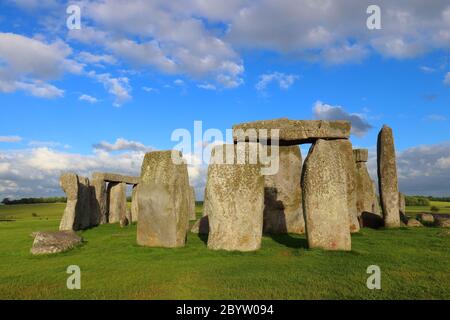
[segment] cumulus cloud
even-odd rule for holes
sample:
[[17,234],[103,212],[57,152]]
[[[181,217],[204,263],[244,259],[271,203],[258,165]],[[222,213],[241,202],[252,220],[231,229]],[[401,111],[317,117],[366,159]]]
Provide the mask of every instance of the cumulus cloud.
[[367,134],[367,133],[372,127],[362,115],[354,113],[349,113],[340,106],[334,106],[317,101],[313,108],[313,113],[316,119],[327,120],[346,120],[350,121],[352,126],[351,131],[355,136],[361,137]]
[[268,85],[273,82],[277,83],[280,89],[286,90],[290,88],[299,77],[297,75],[291,74],[287,74],[279,72],[276,72],[272,73],[264,74],[260,75],[259,80],[255,87],[258,91],[265,91]]
[[115,97],[113,105],[116,107],[120,107],[124,103],[132,99],[131,93],[131,87],[129,84],[129,79],[126,77],[116,77],[118,78],[113,77],[108,73],[103,73],[99,74],[94,71],[87,72],[89,77],[94,79],[98,82],[102,84],[108,92]]
[[18,136],[0,136],[0,142],[2,142],[13,143],[22,141],[22,137]]
[[105,141],[100,142],[93,145],[93,148],[97,150],[101,150],[109,152],[114,151],[135,151],[148,152],[154,150],[154,148],[147,146],[140,142],[129,140],[123,138],[119,138],[113,143],[109,143]]
[[112,55],[108,55],[104,54],[98,55],[90,53],[91,52],[81,51],[78,56],[78,60],[85,63],[97,65],[110,64],[115,64],[118,62],[117,61]]
[[85,101],[91,104],[94,104],[98,102],[98,99],[92,96],[86,94],[82,94],[79,98],[80,101]]
[[47,82],[56,79],[67,72],[78,74],[82,72],[82,66],[67,57],[72,53],[72,49],[60,40],[50,43],[46,43],[38,39],[31,38],[11,33],[0,33],[0,92],[8,93],[21,90],[38,97],[48,98],[61,97],[64,91]]

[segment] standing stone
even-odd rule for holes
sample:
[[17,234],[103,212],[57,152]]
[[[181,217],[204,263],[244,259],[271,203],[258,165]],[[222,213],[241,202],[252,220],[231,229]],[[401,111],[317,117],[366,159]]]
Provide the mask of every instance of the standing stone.
[[[185,245],[189,221],[189,210],[188,203],[189,183],[187,167],[185,163],[175,163],[172,159],[172,151],[154,151],[146,154],[142,165],[140,182],[138,186],[138,202],[139,216],[137,226],[137,244],[152,247],[181,247]],[[181,158],[181,153],[177,152],[178,157]]]
[[380,205],[380,201],[379,197],[377,193],[377,189],[378,189],[376,184],[375,181],[372,180],[373,190],[373,202],[374,204],[372,206],[374,211],[373,212],[381,217],[382,217],[382,213]]
[[99,178],[97,178],[94,173],[92,183],[92,187],[94,188],[95,198],[95,208],[97,224],[103,224],[107,223],[107,202],[106,187],[106,183],[103,179]]
[[78,199],[78,176],[73,173],[66,173],[61,175],[60,180],[60,185],[66,195],[67,199],[66,206],[61,220],[59,230],[74,230],[74,224],[76,215],[76,211]]
[[60,184],[67,197],[67,201],[63,216],[60,223],[60,230],[74,230],[72,231],[82,230],[94,225],[94,219],[92,218],[93,212],[92,207],[94,203],[93,196],[94,198],[93,188],[90,186],[88,178],[79,176],[73,173],[66,173],[61,175]]
[[279,146],[279,169],[276,174],[264,176],[265,184],[264,191],[265,195],[264,200],[264,218],[263,229],[264,233],[276,234],[285,233],[294,233],[301,234],[305,232],[305,224],[303,215],[302,200],[301,181],[302,159],[299,146]]
[[120,222],[121,218],[126,215],[126,183],[121,182],[121,183],[110,182],[108,186],[109,202],[109,214],[108,219],[109,223],[115,223]]
[[393,228],[400,227],[399,202],[398,196],[399,196],[397,176],[397,171],[395,150],[393,134],[391,128],[385,125],[384,125],[378,136],[377,150],[378,162],[378,176],[381,204],[385,226],[388,228]]
[[399,193],[399,210],[401,214],[405,215],[406,213],[406,204],[405,195],[403,193]]
[[195,191],[194,187],[190,186],[189,195],[189,216],[190,220],[196,220],[196,202]]
[[[205,205],[208,213],[209,226],[208,249],[223,250],[251,251],[259,249],[261,245],[263,222],[264,196],[264,179],[260,172],[261,166],[257,164],[252,164],[247,160],[240,165],[235,156],[233,162],[229,164],[219,164],[213,161],[209,164],[206,192],[207,192]],[[213,159],[224,150],[233,150],[241,155],[241,151],[247,156],[249,143],[238,143],[238,146],[217,146],[213,148],[211,157]],[[242,151],[241,146],[245,146],[246,150]]]
[[351,241],[348,210],[347,203],[347,176],[344,163],[343,158],[340,154],[339,142],[332,140],[325,140],[319,139],[313,144],[305,161],[302,175],[303,207],[305,218],[308,244],[310,248],[321,248],[327,250],[351,250]]
[[358,218],[357,201],[356,173],[356,167],[353,155],[352,143],[348,140],[336,140],[337,147],[339,148],[339,154],[341,155],[346,175],[347,204],[349,221],[350,232],[354,233],[360,231],[360,226]]
[[138,220],[138,201],[137,196],[138,198],[137,189],[138,189],[137,186],[139,185],[133,185],[132,191],[131,210],[131,219],[130,223],[133,222],[137,222]]
[[368,169],[366,163],[368,159],[368,149],[353,149],[353,156],[355,161],[356,161],[355,165],[356,195],[356,206],[358,217],[361,217],[363,213],[379,214],[378,206],[378,200],[376,194],[376,187],[374,183],[369,174]]

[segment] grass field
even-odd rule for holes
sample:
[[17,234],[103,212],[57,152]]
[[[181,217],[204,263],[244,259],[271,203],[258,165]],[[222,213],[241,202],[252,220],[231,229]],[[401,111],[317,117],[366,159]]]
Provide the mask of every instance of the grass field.
[[[352,252],[330,252],[306,249],[305,237],[291,235],[271,237],[264,236],[261,250],[251,253],[212,251],[206,248],[206,239],[190,232],[186,247],[178,249],[147,248],[136,246],[136,225],[122,229],[116,224],[106,225],[80,232],[86,242],[72,251],[52,256],[32,256],[29,252],[32,242],[30,233],[34,231],[57,230],[65,204],[28,205],[0,206],[0,299],[326,299],[450,299],[450,230],[430,227],[417,229],[379,230],[364,229],[358,234],[352,235]],[[74,264],[81,267],[81,290],[70,290],[66,289],[67,267]],[[378,265],[381,269],[381,290],[369,290],[366,286],[367,275],[366,270],[369,265]],[[430,208],[408,208],[409,214],[428,211]],[[440,207],[448,211],[450,203],[442,203]]]

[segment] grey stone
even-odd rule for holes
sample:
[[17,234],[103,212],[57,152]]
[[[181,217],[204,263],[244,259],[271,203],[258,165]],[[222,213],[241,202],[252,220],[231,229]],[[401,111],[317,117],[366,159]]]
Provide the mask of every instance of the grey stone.
[[120,222],[121,218],[126,215],[126,208],[127,210],[126,203],[127,203],[126,196],[126,183],[120,182],[121,183],[111,182],[108,185],[108,204],[109,202],[108,211],[108,223],[115,223]]
[[366,163],[361,161],[355,163],[356,175],[355,173],[356,187],[356,206],[359,218],[363,212],[367,212],[377,214],[379,214],[378,207],[378,200],[375,191],[375,185],[370,176],[367,167]]
[[85,177],[78,176],[73,173],[66,173],[61,175],[60,180],[60,185],[66,194],[67,198],[66,208],[65,209],[61,220],[59,230],[82,230],[98,224],[98,212],[95,206],[96,202],[94,188],[90,186],[89,179]]
[[196,220],[196,200],[195,191],[194,187],[190,186],[190,189],[188,193],[189,209],[189,216],[190,220]]
[[31,249],[31,253],[35,255],[46,254],[52,254],[57,253],[64,252],[71,249],[76,246],[82,243],[82,238],[72,231],[66,231],[46,232],[38,232],[34,233],[35,238]]
[[446,228],[450,227],[450,218],[446,218],[440,217],[435,219],[435,225],[438,227],[442,227]]
[[102,180],[106,182],[113,182],[118,183],[123,182],[127,184],[135,185],[139,184],[139,177],[129,176],[113,173],[104,173],[96,172],[94,173],[93,174],[93,178]]
[[431,224],[435,222],[434,216],[431,214],[427,213],[423,213],[419,215],[419,220],[423,223]]
[[[220,164],[213,162],[209,164],[206,190],[207,194],[205,205],[208,213],[209,225],[208,248],[213,250],[246,251],[251,251],[259,249],[261,245],[263,222],[264,196],[264,179],[261,173],[261,166],[257,164],[251,164],[247,161],[239,165],[236,155],[232,164]],[[238,152],[245,152],[246,157],[251,144],[245,143],[229,147]],[[223,146],[215,146],[212,151],[212,159],[223,151]],[[245,146],[245,150],[241,150],[241,146]]]
[[235,141],[251,140],[249,136],[252,129],[259,134],[261,129],[266,130],[269,137],[270,137],[273,129],[279,129],[279,135],[280,145],[295,145],[303,143],[310,143],[322,138],[327,139],[345,139],[349,137],[351,126],[349,121],[335,121],[313,120],[292,120],[285,118],[280,119],[266,120],[238,124],[233,126],[233,137]]
[[91,184],[94,189],[95,197],[95,203],[94,207],[95,213],[95,220],[98,222],[95,224],[104,224],[108,222],[107,213],[108,207],[107,203],[106,184],[105,180],[93,178]]
[[409,227],[421,227],[423,226],[422,223],[420,223],[417,219],[411,218],[407,220],[407,222],[406,226]]
[[137,222],[138,220],[138,198],[137,200],[138,195],[137,190],[137,185],[134,185],[132,191],[131,211],[131,221],[129,222]]
[[327,250],[351,250],[351,241],[348,210],[346,174],[345,165],[339,149],[339,143],[335,141],[318,140],[312,146],[305,161],[302,175],[303,207],[305,218],[308,244],[310,248],[321,248]]
[[353,149],[353,155],[355,162],[367,162],[368,160],[368,149]]
[[336,140],[335,142],[338,148],[338,152],[342,159],[341,160],[343,164],[346,175],[347,204],[349,221],[350,231],[351,233],[355,233],[360,231],[360,224],[358,219],[357,200],[356,163],[355,163],[353,154],[352,143],[348,140]]
[[[189,181],[186,163],[175,163],[172,159],[172,151],[154,151],[146,154],[142,166],[140,183],[138,187],[138,200],[139,216],[137,226],[137,242],[139,245],[152,247],[180,247],[185,245],[189,222],[188,194],[189,190]],[[182,154],[178,152],[178,158]]]
[[396,159],[394,141],[392,130],[389,126],[384,125],[378,136],[377,148],[378,172],[378,176],[381,204],[385,226],[387,228],[393,228],[400,227],[399,202],[398,197],[399,193],[398,189],[397,172]]
[[273,175],[264,175],[265,185],[264,191],[265,195],[264,200],[265,205],[264,210],[264,215],[263,232],[273,234],[292,233],[301,234],[305,232],[305,224],[303,215],[302,200],[301,182],[302,158],[299,146],[279,146],[279,169],[277,173]]
[[406,213],[406,206],[405,195],[403,193],[399,193],[399,210],[400,214],[401,214],[405,215]]

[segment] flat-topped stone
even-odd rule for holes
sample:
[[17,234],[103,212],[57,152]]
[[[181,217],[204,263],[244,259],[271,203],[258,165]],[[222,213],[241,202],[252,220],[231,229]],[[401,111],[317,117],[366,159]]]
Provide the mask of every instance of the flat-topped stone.
[[281,119],[266,120],[250,122],[238,124],[233,126],[233,135],[234,141],[243,140],[249,141],[250,132],[246,130],[254,129],[259,136],[259,130],[263,129],[267,129],[267,136],[270,138],[272,130],[279,129],[279,135],[280,145],[290,145],[313,142],[319,139],[347,139],[350,135],[351,125],[349,121],[340,120],[336,121],[312,120],[291,120],[287,118],[279,118]]
[[368,149],[353,149],[353,155],[355,162],[367,162],[368,160]]
[[113,173],[102,173],[97,172],[93,173],[93,179],[99,179],[108,182],[123,182],[127,184],[130,184],[134,185],[139,184],[139,182],[140,178],[135,176],[129,176]]

